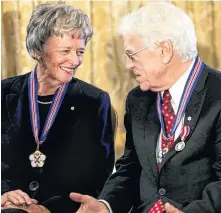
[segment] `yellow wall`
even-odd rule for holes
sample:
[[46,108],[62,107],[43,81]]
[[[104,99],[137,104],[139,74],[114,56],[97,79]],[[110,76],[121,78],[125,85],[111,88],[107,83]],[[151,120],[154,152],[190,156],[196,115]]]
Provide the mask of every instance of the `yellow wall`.
[[[117,155],[117,159],[122,153],[125,140],[125,134],[123,122],[125,99],[127,94],[130,89],[137,85],[132,74],[125,69],[125,57],[122,42],[117,34],[118,24],[120,19],[123,15],[149,2],[147,1],[116,1],[66,1],[66,3],[80,8],[88,14],[92,23],[94,30],[94,34],[92,39],[88,44],[83,65],[79,69],[76,76],[109,92],[113,104],[117,110],[119,118],[119,125],[117,131],[116,145]],[[28,54],[25,47],[26,28],[33,8],[39,3],[44,1],[26,1],[3,1],[1,6],[2,10],[2,77],[5,78],[28,72],[33,69],[35,63]],[[221,2],[198,1],[178,1],[173,3],[186,11],[190,15],[194,22],[198,38],[198,44],[199,54],[202,59],[211,66],[221,70]]]

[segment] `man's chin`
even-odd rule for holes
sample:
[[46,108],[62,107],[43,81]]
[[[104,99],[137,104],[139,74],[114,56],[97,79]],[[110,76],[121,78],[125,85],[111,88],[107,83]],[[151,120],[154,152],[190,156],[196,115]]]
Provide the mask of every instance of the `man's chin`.
[[167,89],[170,89],[167,87],[163,87],[157,86],[159,87],[155,86],[155,87],[150,85],[150,84],[146,82],[142,82],[141,84],[140,82],[140,89],[143,91],[149,91],[147,90],[154,92],[161,92]]
[[143,82],[141,83],[140,84],[140,88],[142,91],[146,91],[151,90],[150,85],[149,83]]

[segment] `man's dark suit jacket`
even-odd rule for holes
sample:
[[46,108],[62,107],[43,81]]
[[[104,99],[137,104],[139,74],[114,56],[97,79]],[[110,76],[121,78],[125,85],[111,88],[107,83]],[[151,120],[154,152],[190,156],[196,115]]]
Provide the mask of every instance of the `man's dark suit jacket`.
[[[36,150],[36,144],[32,133],[29,115],[28,101],[27,80],[29,74],[11,78],[2,81],[2,138],[2,194],[8,191],[13,190],[20,189],[32,196],[33,194],[29,188],[29,184],[33,181],[39,181],[40,187],[35,196],[39,203],[45,206],[53,213],[73,213],[79,208],[79,204],[74,202],[69,199],[69,192],[77,192],[91,195],[97,198],[106,180],[112,172],[114,162],[114,145],[111,121],[111,107],[109,95],[105,92],[95,87],[77,79],[73,79],[69,84],[68,89],[54,123],[45,142],[40,146],[40,150],[47,156],[42,172],[36,170],[31,167],[29,159],[29,155]],[[30,142],[25,138],[30,135]]]
[[[191,129],[189,137],[187,139],[185,148],[181,151],[175,151],[175,145],[180,141],[179,137],[175,142],[173,146],[163,159],[159,173],[157,169],[156,156],[156,146],[160,131],[160,124],[157,113],[156,106],[156,93],[150,91],[144,92],[137,87],[130,92],[127,98],[126,106],[125,125],[127,132],[125,150],[124,155],[117,162],[117,172],[110,177],[105,186],[99,198],[108,201],[114,213],[127,213],[133,205],[134,206],[131,212],[146,213],[154,204],[157,200],[162,199],[163,202],[169,202],[186,213],[221,213],[221,73],[210,68],[205,65],[204,69],[188,104],[185,114],[185,125],[189,125]],[[191,121],[186,118],[190,116],[192,117]]]

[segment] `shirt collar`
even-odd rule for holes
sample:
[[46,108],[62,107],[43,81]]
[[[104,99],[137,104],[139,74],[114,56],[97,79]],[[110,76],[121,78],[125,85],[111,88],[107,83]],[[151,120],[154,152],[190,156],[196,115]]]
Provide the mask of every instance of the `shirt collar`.
[[[177,112],[181,98],[186,82],[193,67],[195,60],[196,59],[194,59],[188,68],[184,73],[173,85],[169,90],[171,95],[171,103],[174,109],[175,113]],[[163,96],[164,90],[162,93],[161,91],[161,96]]]

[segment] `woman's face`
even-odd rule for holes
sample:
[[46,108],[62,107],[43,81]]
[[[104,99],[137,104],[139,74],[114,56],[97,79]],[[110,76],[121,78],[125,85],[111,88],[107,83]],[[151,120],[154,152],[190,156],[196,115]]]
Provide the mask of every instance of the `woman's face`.
[[42,73],[48,80],[52,81],[56,84],[60,84],[69,82],[72,78],[76,71],[76,70],[81,64],[83,60],[83,55],[85,51],[85,39],[79,39],[73,38],[71,35],[65,34],[63,36],[59,36],[53,35],[48,39],[44,46],[43,55],[42,53],[41,58],[39,61],[41,75]]

